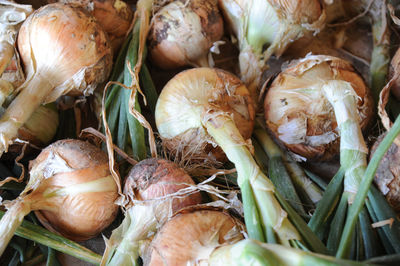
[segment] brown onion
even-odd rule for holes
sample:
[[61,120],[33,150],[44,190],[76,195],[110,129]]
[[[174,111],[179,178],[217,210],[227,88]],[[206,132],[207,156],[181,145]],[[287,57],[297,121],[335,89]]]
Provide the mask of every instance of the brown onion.
[[244,238],[241,233],[242,227],[240,222],[225,212],[214,210],[195,210],[186,210],[178,214],[166,223],[157,234],[151,245],[151,252],[148,264],[145,261],[146,265],[202,265],[207,265],[211,254],[217,248],[223,245],[235,243]]
[[315,160],[329,160],[339,152],[339,135],[334,111],[330,103],[323,94],[322,88],[325,82],[331,80],[340,80],[350,83],[358,97],[358,109],[361,128],[365,130],[372,117],[372,100],[370,91],[362,79],[348,62],[342,59],[330,56],[318,55],[310,55],[302,59],[293,62],[277,76],[269,88],[264,102],[265,116],[267,127],[278,140],[291,151],[304,159]]
[[5,247],[25,215],[34,210],[41,223],[50,231],[57,232],[68,238],[78,241],[86,240],[97,235],[114,220],[118,207],[114,202],[118,195],[117,186],[109,171],[107,154],[96,146],[80,140],[60,140],[45,148],[34,161],[30,162],[30,177],[27,186],[17,199],[6,204],[8,210],[0,222],[0,241],[1,245],[0,254]]
[[18,47],[27,77],[25,83],[18,88],[19,93],[7,109],[0,121],[0,155],[6,150],[17,134],[19,127],[23,125],[40,104],[54,101],[60,96],[73,91],[82,94],[88,95],[101,83],[105,81],[111,69],[112,52],[106,34],[93,18],[82,9],[59,3],[47,5],[33,12],[22,25],[18,36]]
[[130,6],[125,2],[121,0],[61,0],[58,2],[71,4],[81,6],[87,10],[91,14],[95,17],[97,21],[103,28],[108,35],[110,40],[111,45],[115,54],[116,54],[123,42],[132,22],[133,16],[133,12]]
[[149,49],[152,62],[164,69],[170,69],[188,65],[197,66],[210,66],[208,58],[210,49],[216,41],[220,40],[223,34],[223,21],[218,9],[217,0],[204,0],[182,1],[178,0],[171,3],[160,9],[152,18],[152,26],[149,33]]
[[125,218],[120,226],[113,232],[109,242],[111,243],[107,248],[103,256],[103,263],[109,262],[106,265],[135,265],[138,257],[140,243],[147,239],[154,234],[160,224],[162,224],[177,211],[183,208],[201,203],[201,194],[195,189],[185,193],[179,193],[191,186],[195,185],[191,177],[174,163],[170,161],[162,159],[151,158],[143,160],[134,166],[130,171],[127,177],[124,187],[124,193],[130,200],[126,207]]

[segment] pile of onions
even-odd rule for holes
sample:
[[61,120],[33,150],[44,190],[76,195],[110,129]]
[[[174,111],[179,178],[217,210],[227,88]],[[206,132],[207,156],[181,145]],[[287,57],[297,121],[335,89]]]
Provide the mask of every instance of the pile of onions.
[[153,16],[149,36],[149,49],[152,62],[159,67],[166,69],[176,68],[189,65],[194,66],[200,66],[209,67],[211,62],[209,61],[210,49],[216,41],[220,40],[223,34],[223,21],[217,5],[217,0],[194,0],[192,1],[174,1],[163,7]]
[[187,209],[177,214],[165,224],[161,228],[152,242],[148,258],[145,258],[145,265],[208,265],[213,255],[214,250],[221,246],[235,243],[243,238],[242,232],[242,226],[240,222],[227,213],[218,210],[198,209]]
[[17,199],[4,203],[8,210],[0,222],[0,254],[2,254],[12,236],[26,215],[33,209],[43,226],[51,231],[56,232],[72,240],[81,241],[89,239],[97,235],[114,220],[117,213],[118,207],[114,202],[118,196],[117,187],[109,171],[107,154],[95,146],[86,142],[78,140],[59,140],[43,150],[30,165],[30,178],[26,187]]
[[155,114],[157,128],[165,146],[173,152],[185,152],[187,159],[194,157],[197,161],[202,153],[204,160],[212,156],[208,147],[220,147],[230,161],[234,163],[238,174],[238,184],[241,188],[246,226],[249,232],[250,238],[266,241],[268,235],[267,231],[276,233],[278,242],[289,245],[290,240],[300,239],[299,234],[289,220],[286,213],[281,207],[274,194],[275,188],[271,182],[261,171],[251,154],[252,146],[246,138],[251,134],[255,113],[252,101],[249,92],[242,82],[232,74],[219,69],[205,68],[196,68],[180,72],[168,82],[163,89],[158,99]]
[[18,37],[18,50],[23,63],[27,81],[18,88],[19,93],[7,109],[0,121],[0,154],[6,151],[17,135],[18,130],[41,104],[54,101],[60,96],[72,91],[82,93],[86,95],[91,93],[98,84],[106,80],[111,69],[112,52],[106,34],[100,26],[96,23],[94,18],[89,15],[82,9],[59,3],[47,5],[37,10],[28,17],[21,27]]
[[239,59],[240,67],[240,77],[248,87],[253,99],[254,103],[257,104],[260,84],[262,73],[265,69],[265,62],[273,55],[280,56],[285,50],[290,43],[306,34],[319,32],[325,26],[325,12],[319,0],[308,0],[304,1],[292,0],[287,1],[255,0],[251,1],[245,0],[219,0],[220,6],[226,20],[237,38],[240,51]]
[[194,186],[194,182],[188,174],[174,163],[170,161],[162,159],[151,158],[143,160],[134,166],[130,171],[126,179],[124,187],[124,194],[128,197],[129,201],[126,207],[125,217],[121,225],[113,231],[109,241],[107,241],[107,247],[103,256],[102,265],[136,265],[139,256],[140,242],[144,241],[154,234],[160,224],[162,224],[177,211],[188,206],[196,205],[201,203],[201,194],[195,189],[181,193],[190,186]]
[[125,38],[131,25],[133,17],[133,12],[131,8],[128,4],[121,0],[59,0],[58,2],[76,5],[81,6],[87,10],[90,14],[96,18],[96,20],[108,35],[111,45],[115,54],[117,53]]
[[268,129],[286,148],[303,159],[312,160],[329,160],[339,153],[339,139],[338,124],[335,117],[334,109],[324,94],[324,85],[331,81],[337,81],[351,85],[353,91],[358,97],[356,119],[359,119],[361,128],[365,131],[373,115],[373,105],[370,90],[366,87],[365,83],[348,62],[339,58],[321,55],[310,55],[302,59],[293,62],[276,77],[270,86],[264,102],[265,118]]

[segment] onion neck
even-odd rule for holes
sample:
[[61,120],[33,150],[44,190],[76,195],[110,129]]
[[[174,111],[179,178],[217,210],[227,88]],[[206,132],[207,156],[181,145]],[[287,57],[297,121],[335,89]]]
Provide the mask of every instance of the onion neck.
[[357,95],[354,91],[350,83],[343,81],[336,80],[326,81],[322,88],[325,96],[331,104],[333,106],[338,127],[340,131],[340,161],[341,165],[345,170],[344,191],[350,193],[349,203],[352,203],[354,197],[362,180],[367,164],[367,155],[368,151],[362,133],[359,122],[359,117],[356,105],[356,99]]
[[0,156],[9,149],[8,147],[18,135],[18,129],[29,119],[32,114],[40,105],[45,99],[54,87],[49,80],[41,77],[40,74],[36,74],[26,85],[19,94],[12,102],[0,120]]
[[110,253],[111,259],[103,257],[102,261],[106,262],[109,261],[106,265],[138,265],[137,262],[139,255],[140,241],[145,240],[149,237],[150,234],[155,232],[157,228],[157,222],[151,206],[141,205],[137,204],[128,209],[125,215],[125,218],[120,226],[114,230],[110,238],[110,242],[119,241],[114,254],[105,251],[105,254]]
[[23,197],[22,199],[18,199],[10,204],[7,211],[4,215],[0,221],[0,256],[2,255],[12,237],[17,229],[21,224],[24,218],[31,210],[30,202],[24,201]]
[[[288,219],[286,214],[275,197],[274,192],[275,189],[271,181],[263,174],[253,158],[245,141],[231,118],[225,115],[215,115],[212,119],[205,121],[204,125],[206,129],[216,142],[223,150],[230,161],[234,163],[238,174],[238,183],[241,188],[242,193],[246,191],[244,188],[246,184],[250,184],[255,200],[256,206],[248,206],[244,201],[244,208],[252,209],[245,215],[246,226],[255,223],[260,223],[265,233],[268,227],[272,228],[275,232],[280,242],[285,245],[289,245],[289,240],[294,239],[300,239],[299,234],[295,228]],[[253,216],[258,210],[261,221],[255,221]],[[258,238],[250,235],[250,238]]]

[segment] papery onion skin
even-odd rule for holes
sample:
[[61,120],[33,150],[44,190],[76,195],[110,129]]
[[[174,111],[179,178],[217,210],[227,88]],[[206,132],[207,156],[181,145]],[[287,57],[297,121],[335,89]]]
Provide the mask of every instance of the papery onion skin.
[[84,8],[95,17],[97,21],[103,28],[107,33],[114,51],[114,55],[116,55],[126,36],[131,24],[133,16],[133,12],[130,6],[125,2],[121,0],[60,0],[58,2],[76,5]]
[[218,9],[217,0],[201,0],[185,1],[177,0],[165,6],[156,13],[152,19],[152,26],[149,33],[149,49],[152,62],[159,67],[165,69],[171,69],[189,65],[209,67],[208,57],[209,51],[215,41],[220,40],[223,34],[223,21]]
[[[157,205],[162,204],[162,202],[168,202],[168,195],[175,193],[181,189],[188,187],[188,185],[195,185],[191,177],[181,168],[176,164],[170,161],[164,159],[150,158],[141,161],[131,169],[126,179],[124,187],[124,194],[133,196],[137,200],[154,200],[159,198],[166,197],[166,199],[161,199],[157,201]],[[195,193],[181,197],[173,197],[171,205],[171,210],[167,212],[173,213],[183,208],[188,206],[200,204],[202,200],[199,192],[195,192]]]
[[[27,79],[39,72],[41,76],[56,87],[51,94],[47,96],[47,102],[57,99],[63,91],[75,90],[86,95],[91,94],[97,85],[105,81],[111,71],[112,63],[112,51],[109,42],[108,37],[94,18],[81,8],[59,3],[55,3],[44,6],[33,13],[22,25],[18,37],[18,48],[24,67]],[[84,75],[81,80],[70,80],[77,72],[84,70]]]
[[[375,176],[374,181],[379,189],[386,198],[390,204],[397,213],[400,213],[400,148],[393,142],[389,150],[385,154],[380,163],[377,169]],[[370,158],[371,159],[377,148],[385,136],[387,134],[381,134],[378,138],[373,145],[371,149]]]
[[[102,191],[88,191],[76,193],[72,193],[64,196],[56,196],[45,198],[32,204],[32,209],[37,209],[36,214],[41,223],[49,230],[57,232],[70,239],[77,241],[81,241],[89,239],[97,235],[114,220],[118,210],[118,205],[114,204],[118,194],[116,185],[111,183],[108,187],[102,188]],[[77,140],[61,140],[54,143],[43,150],[35,160],[30,163],[31,173],[35,167],[43,163],[49,163],[47,167],[41,170],[41,174],[47,176],[34,191],[36,195],[44,193],[49,193],[54,190],[71,187],[71,186],[88,182],[96,181],[111,175],[108,168],[108,158],[106,153],[95,146],[86,142]],[[64,161],[61,165],[54,164],[54,156],[60,156]],[[63,163],[65,163],[70,169],[64,169]],[[57,167],[61,167],[61,172]]]
[[[247,89],[244,85],[237,77],[230,73],[219,69],[205,68],[197,68],[181,72],[166,84],[160,95],[157,103],[155,117],[158,130],[163,140],[163,145],[170,151],[183,160],[200,161],[206,162],[212,164],[226,160],[225,153],[214,142],[198,121],[203,118],[198,113],[205,117],[210,117],[215,113],[224,113],[232,117],[244,140],[248,140],[251,136],[254,124],[255,112],[251,98]],[[163,102],[176,102],[174,109],[170,108],[171,105],[160,104]],[[168,90],[168,94],[163,92]],[[185,102],[184,106],[181,102]]]
[[264,102],[265,118],[268,129],[284,146],[294,153],[308,160],[315,161],[332,159],[339,151],[339,135],[335,115],[332,107],[323,94],[321,89],[325,81],[335,79],[349,82],[358,96],[358,110],[360,117],[360,125],[363,130],[367,129],[372,117],[373,105],[370,91],[362,79],[348,62],[339,58],[321,55],[312,55],[293,62],[277,76],[269,88]]
[[240,232],[240,222],[224,212],[215,210],[197,210],[191,212],[188,211],[179,213],[165,224],[163,226],[156,236],[151,245],[152,251],[147,265],[192,265],[204,263],[207,264],[210,255],[219,245],[234,243],[242,239],[243,235]]

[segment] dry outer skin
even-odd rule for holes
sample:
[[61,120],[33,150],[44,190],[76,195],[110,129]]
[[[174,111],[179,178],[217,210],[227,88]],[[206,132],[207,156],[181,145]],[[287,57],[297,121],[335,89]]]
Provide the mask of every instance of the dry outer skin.
[[[63,196],[58,196],[32,203],[32,209],[41,209],[35,213],[41,222],[49,231],[57,232],[73,240],[79,241],[86,240],[95,236],[99,233],[113,221],[117,212],[118,206],[114,202],[118,196],[116,186],[110,186],[106,191],[96,192],[81,192],[78,194],[70,194]],[[35,160],[31,162],[31,179],[43,178],[33,193],[27,196],[30,197],[44,193],[50,193],[49,189],[55,190],[70,187],[88,182],[95,181],[111,175],[108,169],[108,159],[106,154],[98,148],[86,142],[75,140],[63,140],[58,141],[44,149]]]
[[283,143],[289,150],[305,159],[312,160],[330,160],[339,152],[339,137],[335,115],[331,105],[324,96],[321,88],[325,81],[334,79],[343,80],[349,82],[358,96],[358,107],[361,128],[366,129],[372,117],[372,99],[369,90],[362,79],[348,62],[338,58],[327,56],[318,56],[310,55],[303,59],[292,62],[273,82],[265,98],[264,107],[267,126],[277,140]]
[[[127,177],[124,187],[124,194],[127,195],[135,200],[150,200],[155,199],[175,193],[179,190],[195,184],[192,179],[184,170],[174,163],[170,161],[162,159],[150,158],[141,161],[132,168]],[[184,207],[201,203],[201,196],[199,192],[181,197],[175,197],[159,200],[164,203],[155,202],[155,204],[160,205],[172,200],[170,212],[173,213]]]
[[164,146],[183,161],[187,160],[194,161],[201,161],[204,163],[215,164],[221,161],[225,161],[226,157],[222,150],[217,146],[201,124],[216,115],[226,114],[233,117],[234,122],[245,140],[249,139],[253,131],[255,113],[251,98],[247,89],[239,79],[230,73],[219,69],[203,68],[198,68],[195,70],[187,70],[180,73],[168,82],[161,93],[157,104],[156,119],[157,126]]
[[195,263],[206,263],[212,251],[220,245],[234,243],[243,238],[243,236],[240,232],[241,229],[238,221],[226,213],[214,210],[199,210],[191,212],[185,212],[178,214],[166,223],[157,234],[151,245],[151,253],[147,264],[145,258],[145,265],[198,265]]
[[208,58],[209,50],[216,41],[220,40],[223,34],[223,21],[217,6],[217,0],[200,0],[188,1],[182,0],[173,2],[165,6],[156,13],[152,19],[152,26],[149,33],[149,49],[152,62],[159,67],[164,69],[168,69],[180,67],[188,65],[201,66],[209,66]]
[[[389,149],[384,156],[381,161],[376,172],[374,180],[380,190],[386,197],[388,201],[393,207],[396,212],[400,213],[400,148],[393,142]],[[370,157],[371,158],[386,134],[382,134],[376,141],[372,147]]]

